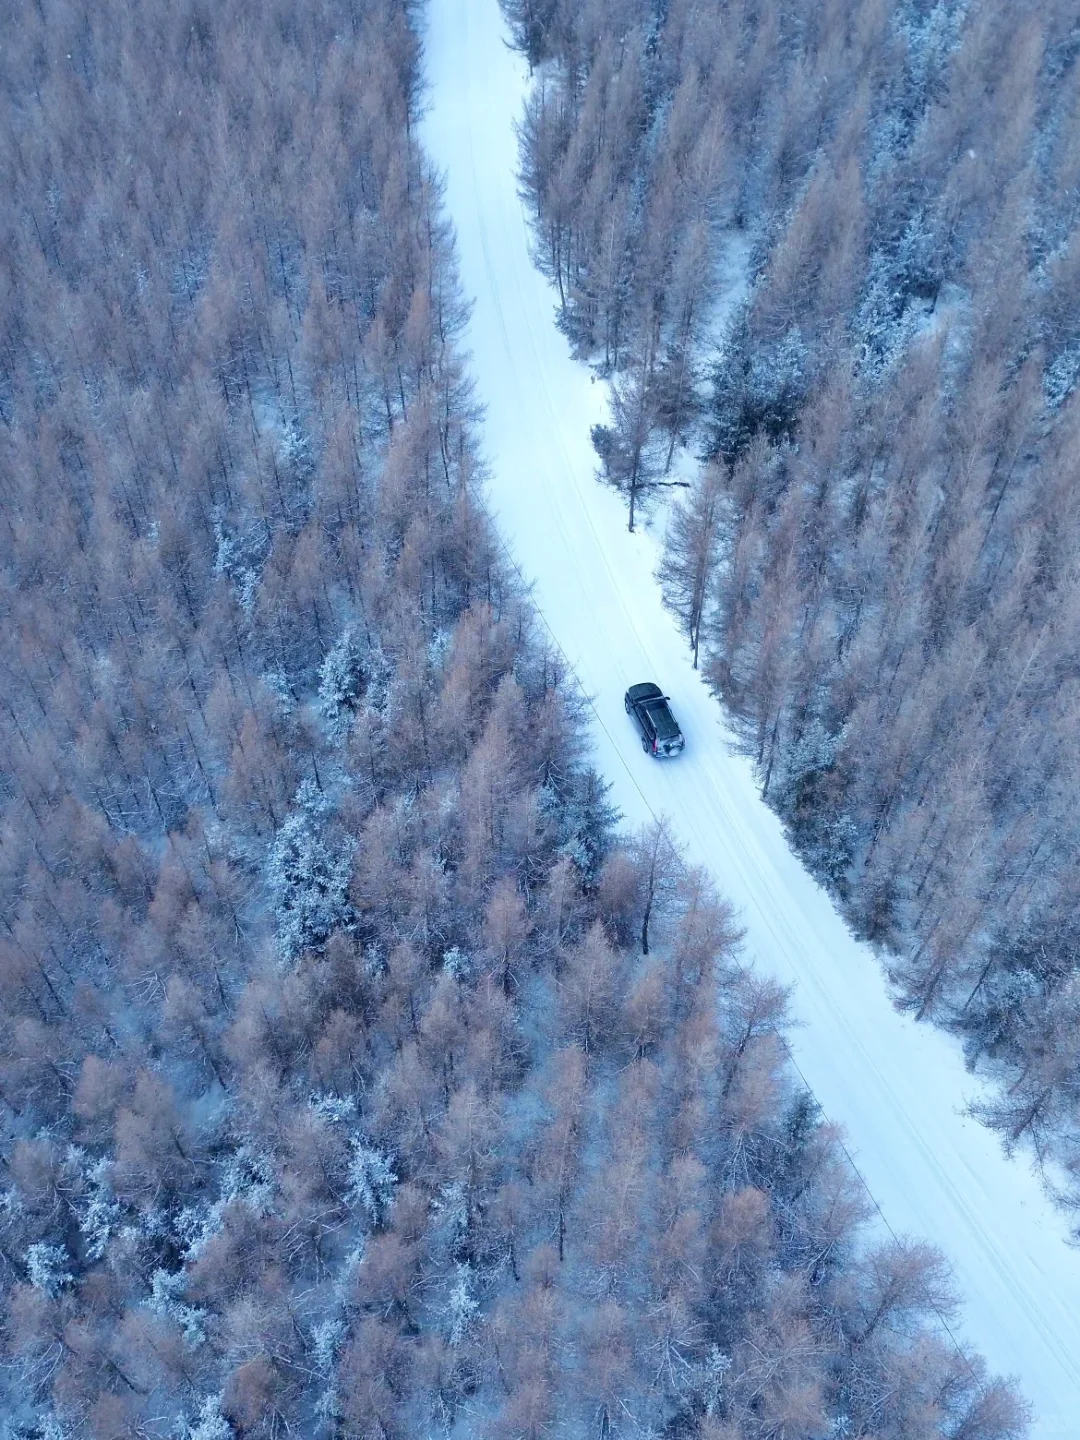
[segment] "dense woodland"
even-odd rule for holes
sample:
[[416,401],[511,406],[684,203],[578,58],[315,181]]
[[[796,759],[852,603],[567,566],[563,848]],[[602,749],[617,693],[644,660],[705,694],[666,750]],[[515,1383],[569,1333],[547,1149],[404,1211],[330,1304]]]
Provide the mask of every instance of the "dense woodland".
[[[582,352],[614,373],[613,425],[596,436],[607,474],[639,504],[655,493],[679,444],[688,441],[709,464],[671,514],[662,581],[695,653],[757,761],[763,790],[814,872],[831,886],[858,931],[883,948],[900,1005],[960,1032],[969,1059],[1001,1080],[983,1115],[1011,1146],[1032,1143],[1057,1191],[1080,1201],[1080,774],[1075,763],[1080,699],[1080,78],[1075,5],[909,0],[790,6],[771,0],[636,0],[590,5],[517,0],[506,8],[537,73],[522,131],[522,183],[537,211],[537,257],[557,283],[565,327]],[[718,334],[712,324],[726,255],[750,252],[746,298]]]
[[656,830],[616,846],[604,788],[586,762],[577,700],[500,563],[475,477],[475,416],[458,342],[465,316],[437,186],[411,134],[420,95],[415,17],[407,0],[99,4],[9,8],[0,31],[3,294],[0,298],[0,656],[0,1105],[0,1434],[9,1437],[369,1437],[695,1434],[717,1440],[874,1436],[876,1440],[1006,1440],[1024,1433],[1024,1405],[944,1328],[954,1303],[942,1260],[922,1244],[866,1229],[867,1204],[838,1141],[794,1079],[783,1048],[784,996],[743,968],[729,911]]

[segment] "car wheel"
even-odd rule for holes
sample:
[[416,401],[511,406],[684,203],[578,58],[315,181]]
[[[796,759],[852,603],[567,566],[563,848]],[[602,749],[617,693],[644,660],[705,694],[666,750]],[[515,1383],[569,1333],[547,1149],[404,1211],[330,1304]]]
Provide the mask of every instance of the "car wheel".
[[642,736],[642,745],[643,751],[647,754],[651,754],[651,746],[647,736]]
[[631,707],[630,703],[628,699],[624,697],[624,709],[628,716],[631,712]]

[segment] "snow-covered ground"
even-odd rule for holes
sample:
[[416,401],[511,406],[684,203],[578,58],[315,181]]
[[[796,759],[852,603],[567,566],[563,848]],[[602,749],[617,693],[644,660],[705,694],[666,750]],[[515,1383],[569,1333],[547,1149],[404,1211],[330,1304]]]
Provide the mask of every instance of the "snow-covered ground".
[[722,341],[731,318],[746,299],[749,292],[753,243],[749,232],[730,229],[719,240],[713,299],[703,319],[703,330],[706,350]]
[[[448,209],[456,227],[464,288],[475,304],[470,330],[473,371],[486,412],[483,439],[491,471],[489,495],[501,529],[551,631],[595,699],[596,760],[630,824],[666,811],[694,861],[707,864],[741,911],[749,953],[759,966],[794,986],[796,1063],[829,1117],[844,1124],[857,1165],[891,1229],[931,1238],[951,1259],[966,1299],[963,1330],[999,1372],[1016,1374],[1037,1409],[1039,1437],[1080,1437],[1080,1253],[1065,1244],[1066,1227],[1024,1161],[1006,1162],[993,1136],[962,1113],[977,1088],[950,1039],[893,1011],[875,956],[853,940],[825,895],[789,852],[776,817],[760,802],[748,762],[730,752],[719,709],[691,667],[688,650],[663,607],[653,577],[656,540],[647,532],[629,536],[621,500],[596,482],[588,429],[604,412],[604,387],[573,359],[554,321],[553,295],[530,261],[526,219],[517,195],[514,130],[527,82],[526,65],[507,48],[496,0],[430,0],[426,56],[430,106],[422,137],[434,162],[446,172]],[[670,694],[688,741],[683,757],[665,765],[645,756],[621,706],[627,684],[653,678]]]

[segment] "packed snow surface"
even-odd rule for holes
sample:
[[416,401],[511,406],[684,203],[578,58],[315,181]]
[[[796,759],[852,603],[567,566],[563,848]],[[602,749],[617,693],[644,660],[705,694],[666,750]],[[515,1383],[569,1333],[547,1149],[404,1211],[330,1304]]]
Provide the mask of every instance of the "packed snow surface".
[[[896,1232],[928,1237],[950,1257],[966,1300],[962,1332],[980,1348],[995,1371],[1016,1375],[1036,1408],[1039,1437],[1080,1437],[1080,1253],[1066,1245],[1067,1228],[1023,1158],[1007,1162],[993,1136],[963,1112],[979,1089],[950,1038],[893,1010],[877,958],[850,935],[827,897],[790,852],[778,821],[759,798],[749,762],[731,752],[720,709],[692,668],[687,646],[663,607],[655,580],[656,542],[648,533],[628,534],[623,502],[595,480],[589,429],[604,412],[604,386],[574,359],[555,322],[553,293],[531,262],[527,218],[517,192],[516,121],[528,83],[526,65],[508,46],[496,0],[431,0],[425,51],[430,103],[422,137],[434,162],[445,172],[465,291],[475,303],[469,333],[473,372],[486,413],[482,440],[490,468],[489,499],[501,530],[548,626],[594,700],[596,761],[630,825],[666,812],[694,862],[706,864],[739,910],[754,963],[794,987],[794,1058],[828,1117],[844,1125],[852,1154],[887,1224]],[[660,763],[646,756],[621,703],[628,684],[653,679],[669,694],[688,743],[681,759]]]

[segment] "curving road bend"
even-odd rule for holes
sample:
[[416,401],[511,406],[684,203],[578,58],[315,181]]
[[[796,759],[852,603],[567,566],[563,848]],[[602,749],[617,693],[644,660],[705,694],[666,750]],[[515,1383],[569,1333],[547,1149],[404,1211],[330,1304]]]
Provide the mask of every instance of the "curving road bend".
[[[755,964],[794,987],[794,1059],[828,1115],[844,1126],[855,1161],[891,1229],[930,1238],[949,1256],[966,1299],[963,1330],[997,1372],[1016,1375],[1035,1407],[1039,1440],[1080,1437],[1080,1253],[1065,1244],[1066,1227],[1024,1161],[1006,1162],[994,1138],[962,1112],[978,1088],[949,1038],[894,1012],[873,953],[851,937],[828,899],[789,851],[777,820],[758,797],[748,762],[730,752],[719,709],[691,667],[688,649],[663,607],[655,580],[656,542],[647,532],[629,536],[620,499],[596,483],[588,429],[604,412],[604,391],[574,359],[555,324],[552,291],[531,264],[526,219],[517,194],[515,124],[527,85],[526,66],[508,49],[496,0],[431,0],[425,41],[429,107],[421,137],[433,161],[445,174],[465,293],[475,302],[469,333],[473,373],[486,413],[483,440],[490,471],[489,502],[546,622],[595,702],[595,758],[629,824],[665,812],[693,861],[707,865],[740,912]],[[655,678],[670,695],[688,741],[682,758],[663,765],[645,756],[621,705],[627,683]]]

